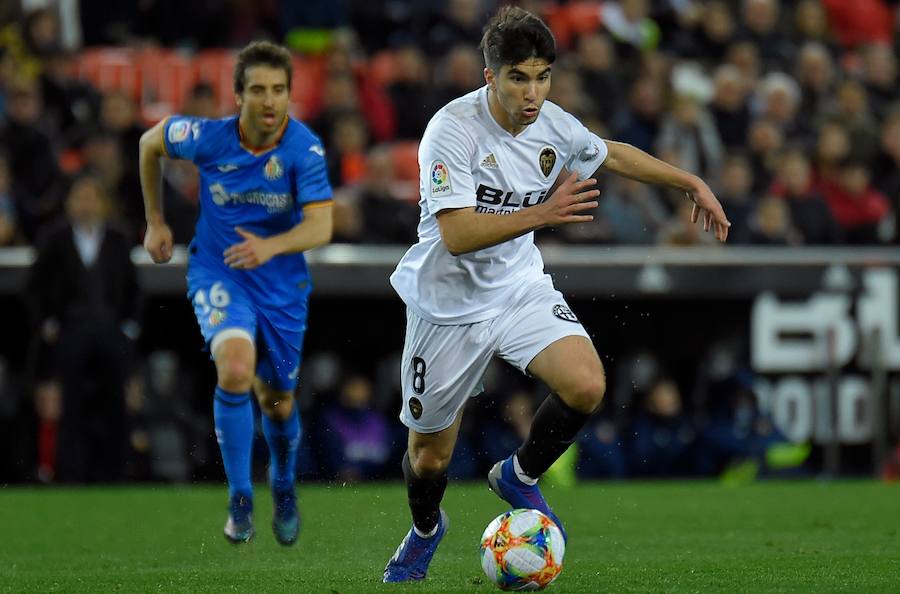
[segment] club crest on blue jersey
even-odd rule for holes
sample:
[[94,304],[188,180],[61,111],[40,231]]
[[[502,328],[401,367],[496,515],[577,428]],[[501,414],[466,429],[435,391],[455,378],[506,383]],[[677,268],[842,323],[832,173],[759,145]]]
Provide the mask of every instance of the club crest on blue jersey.
[[264,167],[264,175],[267,180],[272,181],[281,178],[284,173],[284,168],[280,160],[277,155],[272,155]]

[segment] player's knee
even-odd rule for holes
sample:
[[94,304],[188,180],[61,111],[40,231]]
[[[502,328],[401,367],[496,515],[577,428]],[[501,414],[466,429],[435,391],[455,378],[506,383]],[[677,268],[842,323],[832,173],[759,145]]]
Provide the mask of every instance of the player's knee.
[[237,358],[226,358],[217,362],[218,382],[221,387],[229,392],[240,393],[249,391],[251,386],[254,373],[250,362]]
[[272,418],[279,420],[284,420],[288,418],[292,412],[293,400],[293,395],[289,392],[266,389],[260,389],[258,382],[256,388],[258,402],[263,413]]
[[604,396],[606,388],[606,383],[604,375],[602,371],[585,374],[573,382],[567,394],[561,395],[569,406],[581,412],[590,413],[596,410],[600,405]]
[[440,476],[447,468],[451,457],[450,453],[445,454],[431,449],[424,449],[410,456],[410,460],[413,470],[418,477],[423,478],[432,478]]

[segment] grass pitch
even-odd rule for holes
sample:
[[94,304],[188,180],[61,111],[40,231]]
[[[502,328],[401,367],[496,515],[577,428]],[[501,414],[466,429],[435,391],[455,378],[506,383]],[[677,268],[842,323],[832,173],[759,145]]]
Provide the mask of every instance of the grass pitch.
[[[483,484],[450,484],[444,504],[452,523],[424,584],[383,585],[380,572],[410,525],[402,484],[371,484],[355,486],[300,485],[303,526],[297,546],[285,549],[275,542],[270,529],[271,503],[267,487],[256,486],[256,537],[250,545],[234,546],[224,541],[225,487],[151,487],[60,489],[0,489],[0,592],[268,592],[327,593],[500,592],[482,576],[478,558],[478,539],[487,523],[506,508]],[[555,593],[596,592],[900,592],[900,487],[870,482],[813,483],[809,482],[759,483],[737,488],[700,483],[593,483],[569,489],[548,489],[546,494],[567,524],[570,540],[561,576],[548,590]]]

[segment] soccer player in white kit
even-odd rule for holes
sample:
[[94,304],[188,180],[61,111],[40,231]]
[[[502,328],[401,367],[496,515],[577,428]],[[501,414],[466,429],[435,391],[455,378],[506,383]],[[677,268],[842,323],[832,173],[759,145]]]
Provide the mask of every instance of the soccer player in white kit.
[[400,418],[409,429],[408,450],[402,461],[413,525],[384,570],[384,582],[423,580],[433,555],[448,526],[447,514],[439,507],[447,484],[446,472],[455,444],[465,402],[482,391],[482,376],[495,355],[544,382],[553,390],[536,412],[527,440],[516,452],[493,467],[488,476],[490,488],[513,507],[539,509],[564,527],[542,496],[536,481],[572,443],[605,394],[605,379],[601,361],[587,333],[543,270],[543,261],[533,239],[534,229],[590,221],[599,195],[593,173],[599,168],[636,180],[682,190],[694,204],[693,218],[725,242],[730,224],[718,200],[702,180],[626,144],[603,140],[586,129],[577,119],[546,99],[549,92],[556,45],[551,32],[537,16],[517,7],[503,7],[487,25],[482,41],[486,86],[450,102],[431,119],[419,147],[421,210],[417,243],[407,251],[390,280],[407,307],[407,330],[401,366],[403,402]]

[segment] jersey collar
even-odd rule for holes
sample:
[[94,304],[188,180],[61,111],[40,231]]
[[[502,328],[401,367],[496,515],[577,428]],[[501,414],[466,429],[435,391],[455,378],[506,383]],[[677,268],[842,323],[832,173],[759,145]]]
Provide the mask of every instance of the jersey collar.
[[278,132],[275,141],[262,147],[254,147],[248,144],[245,139],[245,134],[238,118],[237,123],[240,145],[243,149],[255,156],[261,155],[277,147],[286,132],[290,117],[286,115],[282,124]]

